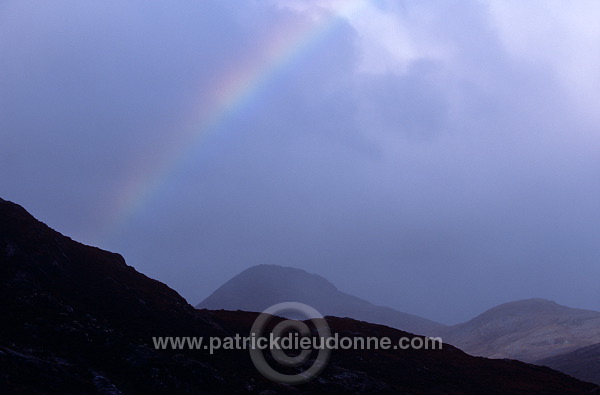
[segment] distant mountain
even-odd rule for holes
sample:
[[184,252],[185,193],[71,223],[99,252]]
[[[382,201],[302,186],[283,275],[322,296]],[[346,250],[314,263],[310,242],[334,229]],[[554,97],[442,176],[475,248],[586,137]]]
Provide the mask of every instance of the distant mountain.
[[530,362],[575,350],[581,347],[600,342],[600,312],[571,308],[543,299],[527,299],[503,304],[493,308],[467,322],[450,327],[442,335],[445,341],[456,346],[470,354],[492,358],[510,358]]
[[241,310],[259,312],[272,305],[280,302],[291,301],[305,303],[318,310],[321,314],[342,317],[348,317],[373,323],[382,324],[410,332],[425,335],[432,335],[440,333],[445,329],[444,325],[424,318],[398,311],[389,307],[378,306],[357,297],[339,291],[334,285],[324,278],[318,275],[309,273],[300,269],[275,265],[258,265],[245,270],[228,281],[203,301],[196,308],[214,309]]
[[[440,350],[336,350],[323,373],[315,381],[295,387],[273,383],[261,376],[251,363],[247,350],[222,350],[211,355],[205,350],[157,350],[153,347],[152,336],[231,336],[248,333],[257,313],[196,310],[166,285],[145,276],[126,264],[120,255],[80,244],[54,231],[35,219],[20,206],[0,199],[0,361],[0,394],[300,394],[304,393],[467,394],[495,393],[500,394],[579,394],[600,391],[600,387],[580,381],[552,369],[509,360],[493,360],[472,357],[449,345]],[[332,332],[341,336],[388,337],[396,342],[399,337],[416,337],[411,334],[386,327],[348,319],[328,317]],[[300,368],[288,368],[298,373]]]
[[594,383],[600,385],[600,343],[588,346],[573,351],[536,361],[535,363],[543,366],[547,366],[582,380]]

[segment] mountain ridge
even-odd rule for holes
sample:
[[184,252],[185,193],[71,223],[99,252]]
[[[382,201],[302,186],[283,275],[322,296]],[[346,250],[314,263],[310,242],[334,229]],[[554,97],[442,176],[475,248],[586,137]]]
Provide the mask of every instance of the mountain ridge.
[[259,312],[274,304],[287,301],[294,301],[307,304],[315,308],[322,314],[343,317],[348,317],[369,322],[387,325],[413,333],[432,335],[442,332],[446,325],[414,315],[398,311],[389,307],[375,305],[365,300],[341,291],[325,278],[316,274],[309,273],[301,269],[277,265],[261,264],[246,269],[226,282],[195,307],[199,308],[254,311]]
[[495,358],[511,358],[531,362],[577,349],[600,341],[600,312],[564,306],[550,300],[539,298],[532,298],[502,304],[487,310],[469,321],[449,327],[443,334],[445,340],[473,355]]
[[452,344],[472,355],[493,358],[510,358],[532,363],[538,360],[571,351],[600,341],[600,312],[563,306],[553,301],[541,298],[532,298],[508,302],[492,307],[468,321],[450,326],[446,326],[424,318],[398,311],[388,307],[374,305],[367,301],[339,291],[330,281],[318,275],[309,273],[301,269],[276,265],[263,264],[246,269],[226,282],[196,307],[215,309],[261,311],[273,304],[285,301],[298,301],[311,305],[325,315],[346,317],[386,325],[411,332],[443,338],[445,342]]
[[[439,350],[408,350],[400,352],[389,350],[343,350],[334,353],[322,374],[315,380],[296,388],[271,382],[260,375],[252,364],[247,350],[223,350],[212,355],[205,351],[189,349],[159,350],[153,346],[152,338],[156,336],[224,337],[249,332],[257,313],[200,310],[194,309],[176,292],[164,284],[145,276],[126,264],[122,256],[78,243],[39,222],[20,206],[0,199],[0,300],[0,316],[4,317],[0,330],[0,392],[38,394],[56,393],[99,394],[153,393],[158,394],[220,394],[224,393],[253,394],[360,393],[465,394],[500,393],[579,394],[600,390],[598,386],[580,381],[546,367],[533,366],[515,361],[492,360],[472,357],[449,345]],[[411,334],[383,326],[343,318],[327,317],[331,330],[344,336],[415,337]]]

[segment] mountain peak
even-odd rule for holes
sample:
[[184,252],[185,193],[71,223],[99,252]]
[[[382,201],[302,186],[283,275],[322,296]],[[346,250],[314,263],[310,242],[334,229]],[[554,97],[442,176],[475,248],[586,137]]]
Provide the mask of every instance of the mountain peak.
[[542,310],[554,309],[565,306],[561,306],[554,301],[542,298],[531,298],[508,302],[507,302],[494,307],[487,310],[480,315],[484,315],[490,313],[496,313],[501,311],[512,312],[520,312],[524,310],[528,312],[534,312]]
[[270,264],[261,264],[246,269],[225,283],[196,307],[201,308],[255,311],[259,312],[276,303],[287,301],[299,301],[309,304],[317,303],[319,296],[324,295],[332,296],[341,293],[333,284],[321,276],[296,268]]
[[234,278],[240,279],[257,281],[257,285],[266,286],[273,288],[284,287],[301,288],[304,286],[319,286],[322,291],[325,290],[329,292],[336,292],[339,290],[329,281],[321,276],[298,268],[271,264],[260,264],[251,267],[243,271]]
[[276,265],[258,265],[245,270],[228,281],[197,306],[198,308],[254,311],[259,312],[276,303],[291,301],[305,303],[316,309],[324,315],[347,317],[387,325],[407,331],[421,334],[434,335],[440,332],[445,326],[436,322],[420,317],[395,310],[389,307],[377,306],[367,301],[340,291],[330,282],[321,276],[309,273],[301,269]]
[[533,298],[505,303],[488,310],[467,322],[453,326],[445,335],[446,340],[464,350],[475,355],[497,358],[512,358],[530,362],[600,341],[600,334],[597,329],[600,325],[600,312],[567,307],[550,300],[538,298]]

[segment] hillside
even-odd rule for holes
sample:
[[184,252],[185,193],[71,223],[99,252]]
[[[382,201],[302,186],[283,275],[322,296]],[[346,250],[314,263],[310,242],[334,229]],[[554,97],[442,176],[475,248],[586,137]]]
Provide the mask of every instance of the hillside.
[[470,354],[492,358],[510,358],[530,362],[575,350],[581,347],[600,342],[600,312],[566,307],[545,299],[529,299],[502,304],[489,310],[467,322],[450,327],[443,335],[445,340]]
[[357,297],[339,291],[334,285],[324,278],[318,275],[309,273],[300,269],[275,265],[258,265],[245,270],[228,281],[203,301],[197,305],[197,308],[253,311],[259,312],[276,303],[287,301],[296,301],[310,305],[324,315],[347,317],[374,323],[382,324],[410,332],[432,336],[441,332],[446,327],[436,322],[414,315],[401,312],[388,307],[378,306]]
[[588,381],[600,385],[600,343],[578,349],[573,351],[536,361],[536,364],[547,366],[585,381]]
[[[54,231],[31,216],[20,206],[0,199],[0,311],[3,321],[0,327],[0,394],[221,394],[396,393],[427,394],[580,394],[600,390],[597,386],[577,380],[554,370],[515,361],[493,360],[472,357],[449,345],[440,350],[357,350],[335,351],[321,376],[307,384],[294,387],[273,383],[261,376],[254,367],[246,350],[223,350],[212,355],[203,350],[160,351],[155,349],[151,339],[155,336],[213,336],[221,338],[239,333],[248,333],[257,313],[196,310],[166,285],[145,276],[126,264],[120,255],[80,244]],[[386,336],[395,341],[400,337],[413,335],[387,327],[348,319],[329,317],[332,332],[345,336]]]

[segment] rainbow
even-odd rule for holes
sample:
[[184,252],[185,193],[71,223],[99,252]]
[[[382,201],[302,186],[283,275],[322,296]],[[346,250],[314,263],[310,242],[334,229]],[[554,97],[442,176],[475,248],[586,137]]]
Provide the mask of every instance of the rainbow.
[[289,24],[280,28],[262,45],[260,50],[245,62],[240,62],[238,66],[215,79],[216,83],[211,87],[203,86],[199,91],[210,92],[208,104],[204,93],[194,107],[191,115],[175,133],[164,132],[167,139],[163,145],[159,156],[150,163],[139,163],[137,168],[131,169],[131,176],[124,182],[107,214],[100,239],[108,241],[145,207],[149,201],[198,148],[206,136],[218,130],[223,130],[229,120],[251,105],[255,99],[268,88],[277,75],[283,72],[306,55],[336,29],[342,19],[356,14],[366,3],[365,1],[343,0],[340,5],[312,19],[308,18],[296,24]]

